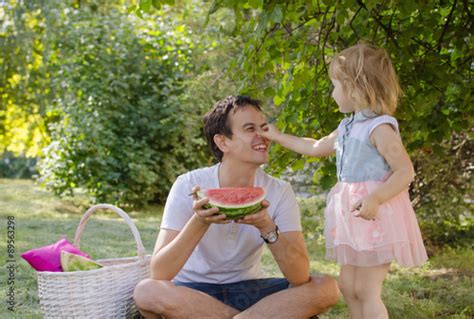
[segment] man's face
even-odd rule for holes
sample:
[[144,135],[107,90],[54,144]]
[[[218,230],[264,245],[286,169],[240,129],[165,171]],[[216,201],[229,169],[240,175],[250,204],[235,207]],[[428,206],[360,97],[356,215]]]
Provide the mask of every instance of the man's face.
[[226,138],[227,150],[224,154],[224,158],[229,158],[236,159],[241,161],[260,165],[268,162],[269,140],[259,135],[262,130],[267,124],[264,114],[254,107],[249,105],[249,106],[240,107],[234,112],[230,112],[228,116],[229,125],[233,134],[231,138]]

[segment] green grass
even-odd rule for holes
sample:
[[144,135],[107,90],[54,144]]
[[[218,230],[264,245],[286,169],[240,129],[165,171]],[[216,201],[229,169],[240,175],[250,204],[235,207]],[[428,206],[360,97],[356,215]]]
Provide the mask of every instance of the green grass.
[[[64,234],[72,243],[77,225],[82,215],[90,205],[83,197],[59,199],[36,186],[29,180],[14,180],[0,179],[0,217],[2,221],[0,248],[4,253],[0,254],[0,264],[7,266],[6,242],[7,216],[15,216],[15,263],[18,267],[15,279],[15,299],[17,304],[13,313],[8,311],[6,303],[7,279],[7,271],[0,272],[2,307],[0,311],[0,318],[41,318],[37,293],[36,275],[34,270],[20,258],[20,254],[32,248],[54,243]],[[415,319],[430,318],[473,318],[474,291],[473,286],[474,262],[474,252],[470,249],[456,250],[446,249],[433,256],[425,266],[414,269],[402,269],[393,264],[384,286],[383,298],[392,318],[411,318]],[[101,212],[93,215],[87,224],[81,240],[81,249],[87,252],[95,259],[123,257],[136,255],[135,243],[132,235],[125,223],[113,213]],[[316,217],[309,220],[304,219],[303,224],[306,230],[308,248],[311,258],[311,267],[313,272],[324,272],[337,276],[338,268],[336,264],[324,260],[324,245],[320,235],[321,219]],[[132,218],[140,232],[143,243],[148,254],[152,251],[161,219],[162,207],[150,206],[145,209],[135,210],[124,209]],[[321,318],[348,318],[347,308],[342,300]],[[269,275],[282,276],[267,249],[263,257],[264,268]],[[312,207],[319,210],[321,207],[310,201],[302,202],[302,211]]]

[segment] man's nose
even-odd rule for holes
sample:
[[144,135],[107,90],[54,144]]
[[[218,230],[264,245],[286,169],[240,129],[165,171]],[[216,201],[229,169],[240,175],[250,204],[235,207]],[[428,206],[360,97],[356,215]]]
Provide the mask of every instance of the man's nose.
[[264,128],[260,128],[262,127],[258,128],[257,127],[256,132],[257,136],[263,137],[262,134],[263,131],[264,133]]
[[265,124],[261,126],[256,129],[257,133],[260,135],[262,135],[262,132],[268,132],[269,128],[269,125],[271,124]]
[[266,142],[268,142],[268,139],[262,135],[262,132],[266,131],[265,130],[265,128],[260,128],[256,129],[256,134],[257,138],[261,138],[262,139]]

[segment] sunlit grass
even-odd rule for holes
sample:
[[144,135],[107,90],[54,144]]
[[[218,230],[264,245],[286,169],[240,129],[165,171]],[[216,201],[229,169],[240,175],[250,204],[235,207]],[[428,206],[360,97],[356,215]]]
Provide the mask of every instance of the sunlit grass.
[[[84,197],[59,199],[36,186],[29,180],[10,180],[0,179],[0,217],[2,221],[2,227],[6,228],[7,216],[13,216],[15,220],[15,263],[18,267],[15,279],[15,298],[17,303],[14,313],[8,312],[6,302],[2,302],[0,318],[41,318],[37,289],[36,273],[19,255],[30,249],[50,244],[65,236],[69,241],[73,242],[77,226],[84,212],[90,205]],[[81,239],[81,250],[85,251],[95,259],[114,258],[132,256],[137,254],[135,241],[131,232],[123,220],[114,213],[100,211],[92,215],[85,227]],[[158,206],[150,206],[142,210],[136,210],[126,211],[134,221],[140,233],[142,241],[148,254],[152,251],[161,219],[162,207]],[[2,231],[2,239],[0,243],[0,250],[6,252],[6,232]],[[6,284],[7,274],[3,270],[0,274],[0,281]],[[0,263],[6,266],[6,254],[0,254]],[[1,289],[0,298],[6,301],[6,289]]]
[[[59,199],[36,186],[30,180],[10,180],[0,179],[0,216],[2,220],[2,227],[6,228],[7,216],[15,216],[15,262],[18,267],[15,280],[16,303],[15,313],[8,312],[3,301],[0,318],[41,318],[37,293],[36,275],[34,270],[20,258],[20,254],[32,248],[51,244],[65,235],[72,243],[77,226],[82,215],[89,206],[87,199],[83,197]],[[455,250],[445,249],[431,259],[425,266],[413,269],[405,269],[393,264],[384,286],[383,298],[390,314],[390,318],[410,319],[429,318],[472,318],[474,314],[472,307],[474,300],[473,278],[474,270],[474,253],[472,249]],[[99,212],[93,215],[85,227],[81,242],[81,249],[87,252],[95,259],[124,257],[136,255],[136,246],[132,235],[125,223],[113,212]],[[150,206],[139,210],[124,209],[134,221],[139,231],[147,253],[152,251],[161,219],[162,206]],[[327,273],[337,277],[339,269],[337,265],[324,259],[324,245],[317,233],[319,228],[312,227],[307,240],[311,269],[313,273]],[[268,249],[266,249],[263,258],[264,269],[269,276],[282,276]],[[340,302],[326,314],[319,318],[348,318],[347,308],[341,297]],[[6,232],[2,230],[1,251],[6,251]],[[6,265],[6,253],[0,255],[1,264]],[[2,271],[0,277],[2,283],[6,282],[6,272]],[[6,300],[6,289],[2,289],[0,298]]]

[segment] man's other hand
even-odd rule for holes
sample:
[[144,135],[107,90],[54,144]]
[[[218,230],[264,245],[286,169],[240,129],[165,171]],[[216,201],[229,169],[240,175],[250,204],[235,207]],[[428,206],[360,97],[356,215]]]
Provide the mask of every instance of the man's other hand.
[[204,207],[209,203],[209,199],[206,197],[202,198],[198,198],[197,194],[200,188],[199,186],[195,186],[192,190],[193,200],[193,210],[198,220],[207,225],[214,223],[219,224],[225,224],[231,222],[226,219],[226,215],[222,214],[219,214],[219,210],[217,207],[209,208]]
[[238,223],[244,224],[253,225],[259,229],[261,233],[266,233],[275,229],[275,225],[269,214],[267,209],[270,205],[268,201],[264,200],[262,203],[263,208],[258,212],[254,214],[247,215],[235,221]]

